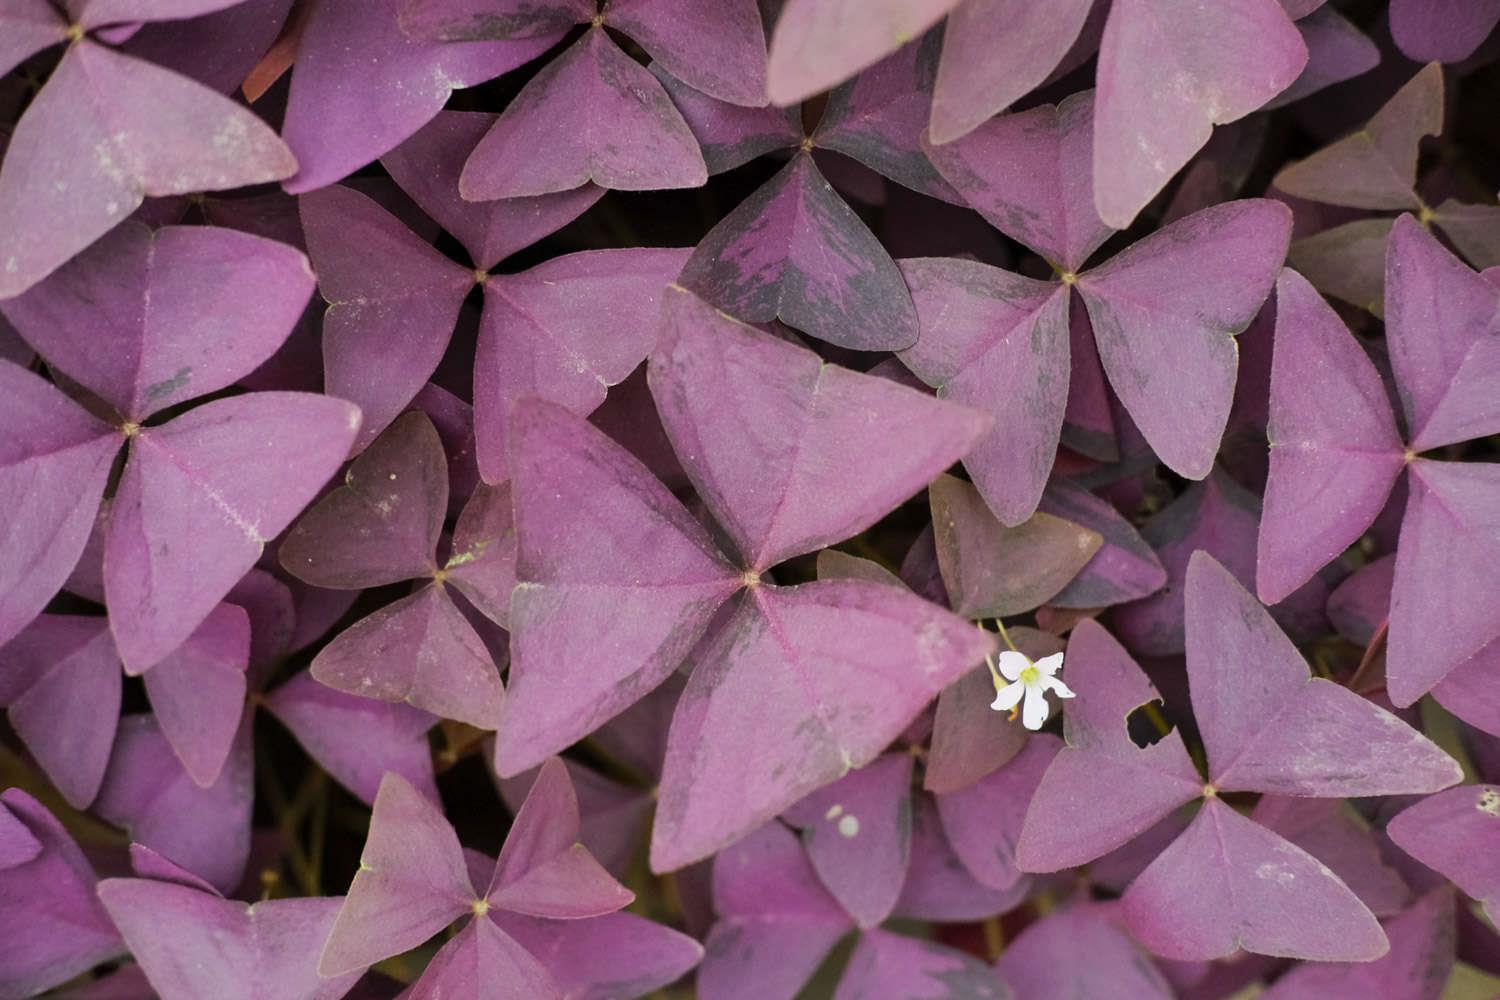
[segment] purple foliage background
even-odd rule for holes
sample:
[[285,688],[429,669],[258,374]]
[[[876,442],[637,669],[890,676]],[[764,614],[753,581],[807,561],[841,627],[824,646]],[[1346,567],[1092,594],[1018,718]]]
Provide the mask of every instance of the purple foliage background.
[[1500,0],[0,0],[0,1000],[7,998],[807,998],[1500,998]]

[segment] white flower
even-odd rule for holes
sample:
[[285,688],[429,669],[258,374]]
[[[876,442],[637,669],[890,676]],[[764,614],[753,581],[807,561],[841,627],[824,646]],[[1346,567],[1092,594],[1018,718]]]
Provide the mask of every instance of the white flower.
[[1023,725],[1029,730],[1039,730],[1049,715],[1049,706],[1044,693],[1050,689],[1060,698],[1072,698],[1076,694],[1054,675],[1062,668],[1064,655],[1060,652],[1033,662],[1023,654],[1012,649],[999,653],[998,670],[1008,683],[1002,687],[996,678],[997,695],[990,708],[997,711],[1011,711],[1024,699],[1022,710]]

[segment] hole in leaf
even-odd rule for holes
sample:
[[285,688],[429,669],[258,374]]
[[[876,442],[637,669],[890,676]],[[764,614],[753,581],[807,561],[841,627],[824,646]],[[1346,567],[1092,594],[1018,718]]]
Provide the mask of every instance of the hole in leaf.
[[1143,749],[1155,744],[1171,732],[1172,726],[1167,720],[1163,700],[1155,699],[1136,707],[1126,717],[1127,732],[1132,742],[1138,747]]

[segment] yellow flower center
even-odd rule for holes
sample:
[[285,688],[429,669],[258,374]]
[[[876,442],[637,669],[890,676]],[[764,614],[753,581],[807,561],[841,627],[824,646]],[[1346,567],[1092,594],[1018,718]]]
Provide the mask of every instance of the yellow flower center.
[[1040,674],[1038,670],[1035,666],[1029,666],[1022,670],[1019,676],[1019,680],[1024,684],[1028,686],[1033,686],[1037,684],[1040,678]]

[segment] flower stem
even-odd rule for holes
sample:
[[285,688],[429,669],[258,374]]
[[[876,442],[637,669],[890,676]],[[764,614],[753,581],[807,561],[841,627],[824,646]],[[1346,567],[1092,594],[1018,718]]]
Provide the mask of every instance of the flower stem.
[[1015,652],[1019,652],[1009,636],[1004,624],[1002,620],[998,617],[994,620],[1000,636],[1009,650]]

